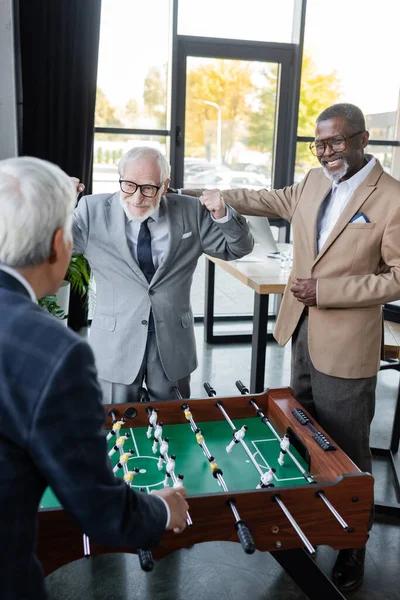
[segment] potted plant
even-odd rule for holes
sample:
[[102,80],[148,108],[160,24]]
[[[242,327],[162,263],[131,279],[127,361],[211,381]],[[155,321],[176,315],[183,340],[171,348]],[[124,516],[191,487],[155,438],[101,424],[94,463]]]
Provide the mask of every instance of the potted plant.
[[68,302],[64,302],[63,296],[69,301],[69,289],[82,299],[85,305],[88,301],[88,297],[90,277],[90,269],[88,264],[83,255],[74,255],[71,259],[70,264],[66,273],[64,282],[60,288],[60,292],[54,295],[47,296],[39,300],[39,304],[51,314],[64,321],[67,326],[68,310]]

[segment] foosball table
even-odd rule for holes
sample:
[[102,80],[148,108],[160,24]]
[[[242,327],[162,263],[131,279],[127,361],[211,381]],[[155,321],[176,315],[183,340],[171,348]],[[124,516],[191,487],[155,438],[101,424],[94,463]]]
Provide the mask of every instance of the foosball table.
[[[210,384],[205,384],[208,398],[106,406],[106,429],[110,456],[116,476],[122,476],[129,485],[141,494],[170,485],[187,487],[190,510],[187,516],[188,527],[180,534],[166,533],[153,552],[137,550],[142,568],[151,571],[153,561],[179,549],[210,541],[239,541],[247,554],[256,550],[269,551],[309,598],[344,598],[318,567],[312,557],[317,545],[328,545],[335,549],[362,547],[368,539],[368,526],[373,499],[373,477],[361,472],[335,443],[295,400],[289,388],[270,389],[263,393],[251,395],[241,382],[237,382],[241,396],[218,398]],[[38,540],[37,553],[46,574],[81,557],[111,552],[135,552],[132,548],[115,548],[91,542],[78,528],[62,508],[51,490],[47,489],[42,499],[38,516]]]

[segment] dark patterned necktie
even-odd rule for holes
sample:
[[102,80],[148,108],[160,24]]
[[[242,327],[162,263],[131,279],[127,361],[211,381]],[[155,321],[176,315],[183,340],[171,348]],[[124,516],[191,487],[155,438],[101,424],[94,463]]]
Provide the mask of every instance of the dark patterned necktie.
[[141,223],[141,225],[138,237],[137,248],[137,257],[139,266],[142,271],[147,279],[148,283],[150,283],[155,273],[155,268],[153,263],[151,247],[151,236],[150,231],[148,225],[149,217]]

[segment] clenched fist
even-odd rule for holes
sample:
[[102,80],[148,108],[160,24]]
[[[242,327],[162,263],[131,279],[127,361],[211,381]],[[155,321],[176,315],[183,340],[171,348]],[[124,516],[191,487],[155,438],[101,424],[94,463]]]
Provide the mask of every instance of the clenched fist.
[[187,492],[185,488],[172,488],[168,487],[164,489],[152,491],[152,494],[162,497],[168,504],[170,511],[170,520],[168,530],[172,530],[175,533],[181,533],[186,527],[186,513],[189,507],[185,499]]
[[226,205],[223,199],[222,192],[217,189],[203,191],[205,192],[200,196],[200,201],[207,209],[212,215],[216,219],[220,219],[226,216]]
[[297,299],[300,302],[309,307],[316,306],[316,296],[317,280],[311,278],[303,279],[292,277],[292,285],[290,290]]

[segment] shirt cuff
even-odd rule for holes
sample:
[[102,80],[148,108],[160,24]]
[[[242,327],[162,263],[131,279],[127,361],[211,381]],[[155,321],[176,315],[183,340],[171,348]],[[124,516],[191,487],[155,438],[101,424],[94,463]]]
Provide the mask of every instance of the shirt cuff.
[[177,194],[180,195],[182,195],[182,189],[180,188],[177,189]]
[[171,515],[169,506],[165,499],[160,496],[154,496],[156,497],[163,502],[167,512],[167,519],[165,527],[165,529],[168,529],[170,523],[170,519]]
[[232,217],[232,211],[230,207],[231,206],[226,205],[226,215],[220,219],[217,219],[213,217],[212,213],[211,212],[211,217],[213,221],[217,222],[222,224],[228,222]]

